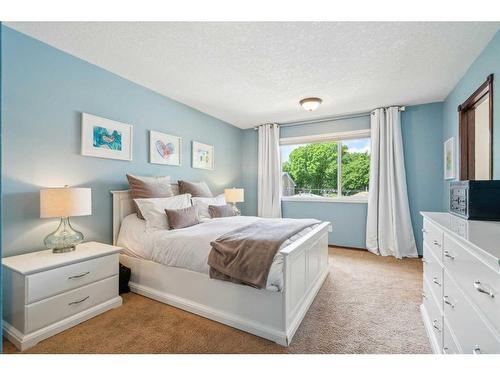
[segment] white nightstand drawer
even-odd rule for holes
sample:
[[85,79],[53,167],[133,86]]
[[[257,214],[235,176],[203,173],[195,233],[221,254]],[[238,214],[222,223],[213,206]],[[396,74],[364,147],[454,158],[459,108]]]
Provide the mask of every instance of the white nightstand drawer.
[[492,269],[477,258],[456,241],[445,235],[444,244],[444,249],[445,253],[444,262],[447,272],[460,287],[463,291],[477,306],[500,333],[500,273]]
[[473,354],[476,350],[477,354],[484,353],[500,353],[500,338],[479,315],[473,306],[445,271],[444,278],[444,312],[447,321],[453,329],[457,341],[464,354]]
[[117,295],[118,291],[118,275],[113,276],[82,287],[26,306],[26,333],[32,332],[92,307],[111,299]]
[[119,266],[118,253],[105,256],[45,271],[26,276],[27,287],[26,298],[26,304],[32,303],[87,284],[118,274],[119,270]]

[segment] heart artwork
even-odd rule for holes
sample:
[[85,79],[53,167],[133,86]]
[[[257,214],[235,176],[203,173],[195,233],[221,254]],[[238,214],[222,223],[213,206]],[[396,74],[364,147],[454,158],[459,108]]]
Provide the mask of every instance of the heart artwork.
[[157,140],[155,143],[157,151],[162,158],[166,160],[167,159],[173,154],[175,153],[175,148],[173,144],[172,143],[168,143],[166,144],[160,140]]

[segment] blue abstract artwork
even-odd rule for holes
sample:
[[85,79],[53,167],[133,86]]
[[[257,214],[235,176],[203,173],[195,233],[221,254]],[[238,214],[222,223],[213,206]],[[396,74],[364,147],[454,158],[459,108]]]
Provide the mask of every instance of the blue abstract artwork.
[[110,130],[104,127],[98,126],[93,126],[93,146],[96,148],[104,148],[118,151],[122,151],[122,135],[120,131],[114,130]]

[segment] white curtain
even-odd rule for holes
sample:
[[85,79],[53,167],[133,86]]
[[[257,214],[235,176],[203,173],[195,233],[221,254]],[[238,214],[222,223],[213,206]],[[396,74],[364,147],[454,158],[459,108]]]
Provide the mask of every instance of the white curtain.
[[276,124],[268,124],[258,127],[259,141],[258,166],[258,217],[279,218],[282,216],[281,211],[281,170],[280,159],[279,136],[279,126]]
[[391,255],[397,258],[418,256],[412,227],[408,200],[399,107],[393,107],[376,109],[371,113],[371,150],[370,173],[366,238],[367,249],[373,253],[385,256]]

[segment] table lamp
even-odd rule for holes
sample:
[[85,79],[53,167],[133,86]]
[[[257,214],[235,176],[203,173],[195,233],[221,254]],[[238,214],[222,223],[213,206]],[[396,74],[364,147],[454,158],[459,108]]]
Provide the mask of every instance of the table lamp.
[[230,203],[232,206],[234,211],[237,215],[241,214],[239,209],[237,208],[236,203],[240,202],[244,202],[244,189],[240,188],[232,188],[228,189],[226,188],[224,193],[226,202]]
[[82,242],[84,237],[82,233],[73,229],[68,217],[75,216],[91,215],[91,188],[74,188],[66,186],[62,188],[48,188],[40,190],[40,218],[49,218],[60,217],[60,222],[59,227],[53,232],[46,236],[44,240],[44,244],[55,253],[60,253],[74,251],[76,245]]

